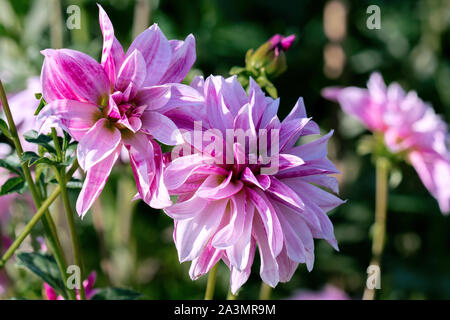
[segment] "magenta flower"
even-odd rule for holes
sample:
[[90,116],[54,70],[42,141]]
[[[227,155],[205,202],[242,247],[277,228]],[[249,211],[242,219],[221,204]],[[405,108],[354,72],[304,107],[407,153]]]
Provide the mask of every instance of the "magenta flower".
[[141,198],[154,208],[161,208],[172,204],[162,179],[162,155],[160,147],[154,139],[168,145],[175,145],[179,138],[177,127],[167,114],[176,117],[176,111],[179,107],[188,106],[199,99],[197,92],[188,86],[178,84],[186,75],[195,61],[195,39],[191,34],[183,41],[174,40],[168,41],[156,24],[142,33],[134,40],[126,53],[114,35],[113,27],[105,11],[99,6],[100,25],[103,35],[103,50],[100,64],[84,53],[67,49],[56,50],[48,49],[41,52],[45,57],[41,77],[44,99],[49,103],[38,117],[45,127],[57,123],[70,133],[78,143],[77,155],[81,168],[85,170],[87,175],[76,205],[78,213],[83,216],[100,194],[123,146],[127,148]]
[[327,158],[327,142],[332,132],[310,143],[296,146],[296,142],[300,137],[319,133],[319,127],[307,115],[301,98],[289,114],[281,123],[277,116],[279,101],[265,96],[259,86],[251,79],[248,96],[234,76],[227,79],[212,76],[205,80],[197,77],[192,84],[205,98],[205,112],[201,123],[195,123],[196,130],[183,132],[185,144],[175,148],[171,155],[166,156],[168,162],[164,176],[169,193],[178,196],[177,203],[163,210],[175,220],[174,238],[180,261],[192,261],[190,275],[193,280],[205,274],[222,258],[231,270],[231,287],[233,294],[248,280],[257,245],[261,259],[260,275],[264,282],[273,287],[290,279],[299,263],[306,263],[308,269],[312,270],[314,258],[314,238],[324,238],[337,250],[337,245],[332,224],[326,213],[344,202],[336,196],[317,185],[338,193],[337,180],[328,174],[339,172]]
[[[88,278],[83,281],[83,287],[85,291],[87,301],[88,300],[90,300],[98,291],[99,290],[93,288],[96,281],[97,275],[95,271],[94,271],[89,274]],[[65,300],[62,296],[57,294],[57,293],[51,286],[46,283],[44,283],[44,290],[47,300]],[[78,290],[76,290],[76,296],[77,300],[81,300],[80,297]]]
[[450,152],[447,146],[448,136],[447,125],[434,111],[432,107],[423,102],[414,91],[406,93],[396,82],[387,87],[380,74],[375,73],[370,76],[366,89],[353,87],[341,88],[326,88],[323,92],[324,97],[339,102],[345,112],[355,117],[365,125],[371,131],[383,134],[385,143],[392,153],[405,153],[408,160],[414,167],[425,186],[438,201],[442,212],[446,213],[450,212]]

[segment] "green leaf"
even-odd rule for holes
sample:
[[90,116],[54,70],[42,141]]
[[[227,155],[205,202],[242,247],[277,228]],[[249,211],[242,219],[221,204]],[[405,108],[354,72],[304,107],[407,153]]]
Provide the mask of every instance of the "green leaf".
[[42,279],[46,283],[52,287],[57,292],[65,297],[66,295],[64,283],[60,276],[60,273],[57,264],[55,260],[52,256],[44,254],[38,253],[30,253],[22,252],[17,254],[18,265],[26,268]]
[[49,144],[52,140],[52,138],[46,135],[42,134],[38,134],[38,132],[34,130],[27,131],[24,135],[25,140],[31,143],[38,144],[38,145],[43,147],[48,151],[51,153],[55,153],[56,151],[52,145]]
[[9,179],[0,187],[0,195],[4,195],[17,192],[22,194],[25,190],[25,180],[21,177],[13,177]]
[[116,288],[101,288],[103,289],[99,289],[97,293],[90,299],[93,300],[135,300],[141,296],[142,295],[138,292],[126,289]]
[[20,164],[15,162],[10,159],[6,158],[7,159],[0,159],[0,167],[4,168],[16,174],[21,176],[23,174],[22,171]]
[[11,132],[10,134],[9,128],[5,120],[1,119],[0,120],[0,130],[3,134],[4,135],[9,138],[11,139]]
[[42,93],[35,93],[35,96],[37,100],[41,100],[42,96]]
[[31,163],[33,163],[40,158],[40,156],[34,152],[30,151],[27,151],[22,154],[21,161],[24,164],[28,164],[26,165],[31,166]]

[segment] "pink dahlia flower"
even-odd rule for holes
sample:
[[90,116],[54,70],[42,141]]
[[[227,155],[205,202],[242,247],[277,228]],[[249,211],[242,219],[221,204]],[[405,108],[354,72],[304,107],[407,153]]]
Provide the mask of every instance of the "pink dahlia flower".
[[[92,298],[98,291],[98,290],[93,288],[96,281],[97,275],[95,271],[94,271],[89,274],[88,278],[84,280],[82,284],[86,294],[86,299],[88,300]],[[46,283],[44,283],[44,290],[47,300],[65,300],[62,296],[57,294],[57,293],[51,286]],[[77,290],[76,295],[77,300],[80,300],[80,296],[78,291]]]
[[156,24],[143,32],[134,40],[126,53],[114,35],[113,25],[105,12],[99,5],[100,26],[103,34],[103,50],[100,64],[86,54],[77,51],[66,49],[57,50],[49,49],[42,51],[45,58],[41,75],[43,97],[48,103],[39,116],[43,126],[58,124],[70,133],[78,143],[77,155],[80,166],[86,171],[87,175],[76,206],[78,212],[82,217],[100,194],[123,146],[127,148],[141,198],[154,208],[161,208],[172,204],[162,179],[162,155],[160,147],[154,139],[168,145],[177,144],[177,126],[166,114],[171,113],[174,117],[178,108],[184,106],[189,107],[198,97],[197,92],[188,86],[178,84],[186,75],[195,61],[195,39],[191,34],[183,41],[174,40],[168,41]]
[[209,77],[205,81],[197,77],[192,84],[205,98],[205,114],[195,125],[197,130],[183,132],[185,144],[178,146],[165,158],[168,162],[164,176],[170,194],[178,196],[177,203],[163,210],[175,220],[174,238],[180,261],[192,261],[190,275],[193,280],[205,274],[222,258],[231,270],[230,288],[234,294],[248,279],[257,246],[261,257],[260,275],[263,281],[273,287],[279,282],[286,282],[291,278],[299,263],[306,263],[308,269],[312,270],[314,258],[314,238],[324,238],[337,250],[337,245],[332,224],[326,213],[344,202],[332,193],[338,193],[337,179],[328,175],[339,172],[327,158],[327,142],[332,132],[312,142],[296,146],[295,144],[300,137],[319,133],[319,127],[306,114],[302,99],[299,100],[289,115],[281,122],[277,116],[279,101],[265,96],[259,86],[251,79],[248,96],[236,78]]
[[380,74],[375,73],[370,76],[366,89],[354,87],[340,88],[327,88],[322,92],[325,98],[339,102],[345,112],[355,117],[365,125],[369,130],[383,134],[386,145],[392,153],[405,153],[408,160],[414,167],[425,186],[437,200],[443,213],[450,213],[450,152],[447,145],[449,136],[446,123],[436,114],[431,106],[423,102],[414,91],[406,93],[398,83],[392,83],[387,88]]

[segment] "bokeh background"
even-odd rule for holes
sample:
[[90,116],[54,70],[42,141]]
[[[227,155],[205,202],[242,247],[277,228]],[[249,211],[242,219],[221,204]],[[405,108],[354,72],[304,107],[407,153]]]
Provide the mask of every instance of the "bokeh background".
[[[300,95],[304,97],[307,110],[325,133],[334,127],[335,133],[329,145],[330,157],[342,172],[339,178],[342,197],[349,202],[330,213],[341,252],[335,252],[324,240],[316,240],[316,263],[311,273],[301,264],[290,283],[277,285],[272,298],[289,298],[300,290],[320,290],[329,283],[343,290],[353,299],[360,299],[364,288],[371,247],[371,230],[374,214],[375,174],[371,156],[357,153],[358,143],[365,131],[357,122],[342,113],[338,105],[324,100],[320,94],[321,89],[329,85],[364,86],[371,72],[380,71],[387,82],[398,81],[405,89],[416,90],[422,99],[431,103],[448,124],[450,116],[450,0],[369,0],[332,0],[328,1],[306,0],[189,0],[97,0],[108,13],[114,25],[116,35],[126,49],[135,35],[156,21],[169,39],[180,39],[193,32],[197,42],[197,61],[189,77],[198,74],[220,74],[226,76],[231,66],[243,66],[246,50],[259,46],[275,33],[297,34],[297,40],[287,53],[288,71],[274,81],[281,98],[280,116],[285,116]],[[203,299],[206,277],[194,282],[188,276],[189,263],[179,264],[172,238],[173,225],[170,218],[140,202],[129,202],[136,191],[129,165],[115,168],[99,201],[83,221],[77,221],[87,270],[97,270],[97,287],[113,286],[131,288],[142,293],[147,299]],[[390,180],[386,245],[382,269],[382,288],[377,296],[382,299],[450,299],[450,219],[440,213],[437,203],[428,193],[413,169],[406,164],[400,164]],[[99,60],[102,43],[96,0],[0,0],[0,77],[10,93],[24,89],[28,78],[39,74],[43,59],[38,51],[50,47],[66,47],[84,51]],[[40,280],[25,270],[15,268],[12,260],[7,267],[8,276],[12,280],[2,298],[21,297],[37,300],[42,297]],[[26,206],[17,203],[9,208],[12,217],[8,224],[0,226],[2,234],[14,237],[34,213]],[[239,298],[257,298],[260,286],[259,263],[256,259],[252,276],[240,292]],[[369,30],[366,25],[368,5],[378,5],[381,11],[381,30]],[[81,30],[68,30],[65,25],[70,4],[81,8]],[[228,288],[229,271],[221,264],[215,298],[225,298]],[[57,202],[53,208],[62,241],[70,248],[66,224],[59,214],[62,204]],[[30,250],[35,243],[26,242],[21,249]],[[39,225],[33,235],[40,234]]]

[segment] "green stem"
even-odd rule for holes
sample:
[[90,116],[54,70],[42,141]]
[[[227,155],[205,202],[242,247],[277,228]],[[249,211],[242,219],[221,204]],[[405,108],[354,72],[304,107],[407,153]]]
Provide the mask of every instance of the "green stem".
[[[379,156],[376,160],[376,197],[375,220],[373,233],[372,254],[372,259],[370,265],[374,265],[380,267],[381,263],[381,260],[385,243],[386,231],[387,206],[388,192],[389,160]],[[363,300],[375,300],[375,289],[370,289],[366,286],[363,297]]]
[[213,300],[214,293],[216,281],[218,264],[217,262],[216,264],[210,271],[208,277],[207,285],[206,289],[205,296],[204,300]]
[[270,300],[272,289],[270,286],[263,282],[261,284],[260,291],[259,300]]
[[[71,237],[74,259],[75,264],[79,267],[81,271],[82,279],[84,279],[84,269],[80,247],[79,243],[79,239],[77,234],[75,221],[74,217],[74,213],[71,206],[69,196],[67,189],[66,184],[68,180],[65,176],[65,170],[55,167],[55,173],[60,187],[68,223]],[[52,128],[52,134],[54,141],[58,157],[62,157],[62,153],[59,144],[55,128]],[[86,300],[85,290],[82,283],[79,289],[80,295],[81,300]]]

